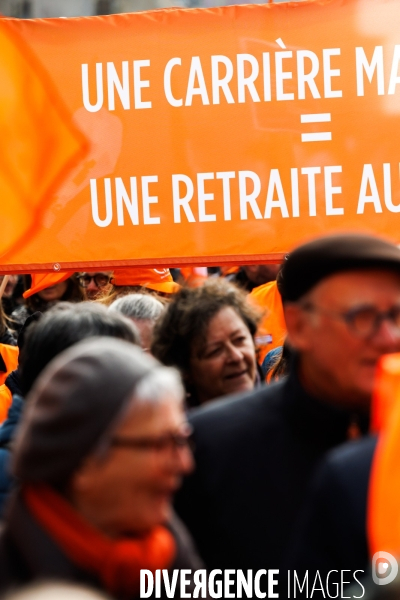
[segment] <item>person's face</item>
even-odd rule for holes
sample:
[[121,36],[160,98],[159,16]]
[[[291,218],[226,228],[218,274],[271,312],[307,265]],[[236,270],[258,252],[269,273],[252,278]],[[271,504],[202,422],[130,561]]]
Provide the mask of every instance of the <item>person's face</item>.
[[146,352],[150,354],[150,350],[152,341],[153,333],[155,322],[147,319],[146,320],[142,319],[138,319],[132,318],[133,323],[135,324],[139,331],[142,349]]
[[[94,300],[95,299],[110,289],[112,285],[109,281],[109,279],[111,276],[111,272],[86,272],[82,275],[90,279],[90,280],[85,288],[87,298],[90,300]],[[100,285],[96,283],[95,276]]]
[[[3,293],[3,297],[8,298],[12,296],[13,292],[18,281],[18,276],[16,275],[10,275],[4,291]],[[0,276],[0,286],[4,278],[4,276]]]
[[[193,458],[188,445],[179,446],[169,445],[137,447],[115,446],[111,445],[105,458],[95,455],[88,458],[71,480],[70,499],[80,513],[97,528],[112,537],[119,537],[126,534],[144,533],[167,521],[170,517],[172,496],[180,486],[182,477],[193,469]],[[163,400],[152,405],[134,405],[110,440],[124,439],[138,442],[138,440],[159,440],[181,431],[186,422],[182,403],[167,394]]]
[[246,325],[233,308],[224,306],[210,321],[206,332],[205,341],[194,342],[190,359],[189,383],[194,386],[199,402],[203,403],[224,395],[253,389],[256,375],[256,367],[255,346],[251,335]]
[[43,300],[47,302],[52,302],[60,300],[63,296],[67,290],[68,284],[68,280],[54,285],[44,289],[38,292],[38,296]]
[[384,354],[400,351],[400,332],[390,320],[382,320],[378,329],[371,335],[366,337],[358,334],[341,318],[337,316],[361,307],[372,307],[379,311],[387,311],[395,307],[400,307],[400,276],[388,271],[367,270],[369,271],[351,271],[333,275],[325,279],[312,290],[306,300],[314,309],[304,310],[297,305],[289,305],[284,308],[290,344],[300,352],[300,374],[306,389],[324,399],[338,404],[368,407],[373,389],[375,373],[378,360]]
[[248,278],[251,282],[257,286],[259,286],[269,282],[275,280],[280,268],[280,264],[268,264],[264,265],[254,265],[244,266],[243,268]]

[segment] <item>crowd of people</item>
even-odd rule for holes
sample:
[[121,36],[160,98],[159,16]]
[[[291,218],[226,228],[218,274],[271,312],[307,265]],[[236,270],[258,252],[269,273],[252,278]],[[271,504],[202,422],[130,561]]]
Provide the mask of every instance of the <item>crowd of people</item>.
[[[78,593],[123,600],[140,597],[140,571],[211,570],[278,570],[280,598],[378,597],[370,582],[371,568],[367,516],[372,467],[380,437],[370,432],[371,404],[379,361],[384,354],[400,352],[400,248],[372,235],[346,234],[324,236],[295,248],[280,265],[259,265],[195,269],[133,268],[66,274],[50,286],[38,285],[34,275],[10,276],[2,296],[0,320],[0,593],[22,595],[24,586],[35,585],[26,597],[39,597],[37,583],[87,586]],[[302,585],[291,591],[286,573],[295,573]],[[396,598],[396,583],[386,588],[387,597]],[[333,596],[334,585],[344,589],[348,595]]]

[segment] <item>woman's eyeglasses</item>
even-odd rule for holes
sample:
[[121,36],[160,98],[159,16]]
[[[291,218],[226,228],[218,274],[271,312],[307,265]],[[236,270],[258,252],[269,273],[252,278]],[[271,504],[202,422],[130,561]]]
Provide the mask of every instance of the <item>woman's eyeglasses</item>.
[[109,284],[111,280],[110,276],[99,273],[92,276],[87,274],[78,277],[78,281],[80,286],[84,288],[87,288],[93,279],[95,284],[98,288],[102,288]]
[[112,439],[110,445],[116,447],[124,447],[142,450],[155,450],[159,452],[177,450],[186,447],[192,447],[192,427],[188,424],[184,424],[177,433],[167,433],[161,436],[128,438],[128,437],[117,436]]

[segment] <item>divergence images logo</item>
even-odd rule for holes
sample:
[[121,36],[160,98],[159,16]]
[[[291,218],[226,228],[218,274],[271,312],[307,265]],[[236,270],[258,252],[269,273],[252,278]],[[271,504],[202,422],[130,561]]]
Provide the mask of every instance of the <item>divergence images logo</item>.
[[392,582],[396,577],[398,573],[398,564],[393,555],[387,552],[381,551],[375,553],[372,559],[372,577],[375,584],[380,585],[386,585]]

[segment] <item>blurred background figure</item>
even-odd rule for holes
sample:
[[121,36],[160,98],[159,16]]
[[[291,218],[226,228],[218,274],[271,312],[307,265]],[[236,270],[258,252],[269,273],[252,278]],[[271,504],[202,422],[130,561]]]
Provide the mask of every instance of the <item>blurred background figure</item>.
[[120,314],[108,312],[106,308],[98,304],[85,303],[75,306],[68,303],[60,303],[43,315],[37,312],[28,319],[18,339],[20,350],[19,367],[8,376],[4,385],[0,387],[0,415],[6,419],[0,428],[0,517],[2,516],[7,497],[13,484],[9,467],[11,454],[10,446],[25,406],[24,398],[28,395],[36,379],[51,360],[66,349],[84,339],[95,336],[114,337],[138,345],[140,344],[139,335],[133,323]]
[[162,367],[153,359],[125,341],[106,339],[84,340],[63,353],[45,369],[30,394],[15,446],[14,471],[20,486],[11,501],[0,543],[0,589],[4,591],[21,584],[51,578],[80,583],[92,583],[96,589],[107,591],[115,600],[139,597],[140,569],[198,569],[201,564],[183,527],[172,514],[171,497],[181,483],[182,476],[193,469],[192,456],[188,446],[189,428],[185,418],[183,403],[183,390],[178,373],[173,369]]
[[0,301],[0,344],[4,344],[13,346],[17,345],[15,332],[9,327],[13,322],[7,319],[3,309],[2,303]]
[[257,265],[241,266],[237,271],[229,273],[225,276],[227,280],[243,288],[246,292],[251,292],[254,288],[275,280],[280,268],[280,265],[274,264],[267,264],[265,265]]
[[111,270],[106,272],[83,272],[76,275],[80,286],[84,289],[88,300],[96,300],[111,289],[111,278],[112,274]]
[[250,303],[259,308],[262,312],[262,318],[259,324],[256,336],[256,343],[258,351],[258,360],[265,375],[268,373],[268,367],[271,356],[267,359],[267,355],[279,348],[281,352],[286,335],[286,325],[284,315],[282,297],[281,275],[282,271],[280,267],[276,279],[253,289],[249,294],[248,299]]
[[142,349],[147,352],[150,352],[153,335],[154,326],[161,315],[164,311],[164,305],[156,298],[148,294],[128,294],[117,299],[110,305],[109,310],[113,312],[118,312],[131,319],[138,329],[140,336]]
[[135,267],[135,268],[120,269],[115,271],[111,281],[113,285],[112,289],[102,297],[102,302],[107,305],[111,304],[119,297],[132,293],[148,293],[167,300],[180,289],[179,284],[175,283],[169,269],[165,268],[160,268],[156,269]]
[[5,595],[2,600],[91,600],[111,600],[110,596],[104,594],[98,591],[85,586],[75,585],[63,582],[52,582],[43,582],[26,586],[18,590]]
[[35,285],[35,279],[33,276],[31,285],[24,293],[24,303],[12,312],[11,319],[18,333],[28,317],[38,311],[45,312],[59,302],[63,301],[74,302],[74,303],[84,301],[84,294],[74,274],[64,280],[44,288]]
[[188,395],[188,406],[196,406],[231,393],[253,389],[258,379],[254,339],[257,328],[258,314],[246,301],[245,294],[236,287],[222,279],[209,279],[201,288],[184,288],[172,298],[164,314],[157,323],[154,332],[154,339],[151,349],[153,354],[164,364],[176,366],[182,374]]
[[[21,278],[21,283],[18,275],[10,275],[2,297],[2,302],[4,313],[9,316],[22,302],[22,295],[23,291],[22,286],[22,276]],[[0,276],[0,286],[4,278],[4,276]]]
[[209,276],[207,267],[182,267],[179,269],[180,273],[180,278],[179,283],[180,283],[189,287],[199,287],[204,284],[208,277]]

